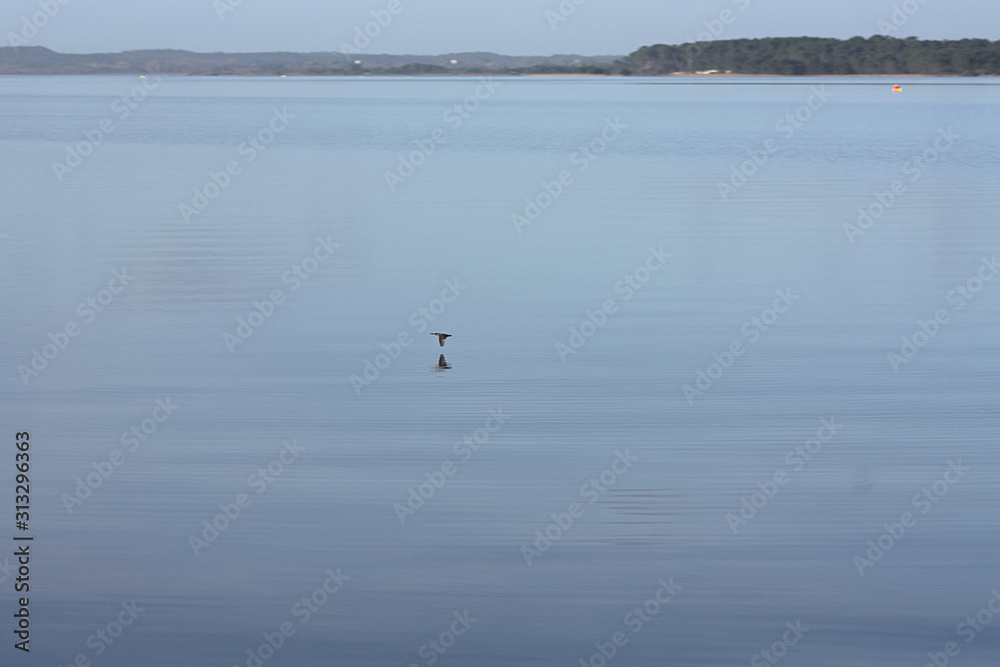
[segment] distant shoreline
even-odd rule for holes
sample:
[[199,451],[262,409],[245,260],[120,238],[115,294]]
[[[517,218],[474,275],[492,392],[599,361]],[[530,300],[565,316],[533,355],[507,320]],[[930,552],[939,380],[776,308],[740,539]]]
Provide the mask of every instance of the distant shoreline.
[[802,77],[930,77],[939,78],[1000,76],[1000,42],[981,39],[943,40],[901,39],[877,35],[844,40],[808,37],[717,40],[676,45],[658,44],[644,46],[627,55],[586,56],[571,54],[544,56],[510,56],[489,52],[469,52],[422,56],[362,53],[345,45],[343,52],[202,53],[172,49],[138,50],[116,53],[62,54],[40,46],[0,47],[0,75],[132,75],[151,74],[201,76],[383,76],[406,77],[435,76],[528,76],[571,77],[592,76],[677,77],[690,78],[781,77],[791,79]]
[[[272,73],[211,73],[189,72],[161,72],[160,76],[219,78],[334,78],[353,79],[368,78],[399,79],[483,77],[536,78],[650,79],[786,79],[790,81],[820,79],[912,79],[916,78],[949,79],[1000,79],[1000,75],[915,74],[825,74],[807,75],[716,73],[712,74],[680,73],[657,75],[596,74],[584,73],[522,73],[488,72],[415,74],[379,73],[346,74]],[[127,72],[0,72],[0,77],[24,77],[31,76],[52,77],[63,76],[142,77],[146,76],[142,71]]]
[[676,73],[661,75],[588,74],[582,73],[569,73],[565,74],[528,74],[511,76],[540,77],[581,77],[604,78],[655,78],[659,79],[682,78],[776,78],[792,79],[835,78],[883,78],[887,79],[928,78],[954,79],[958,78],[975,79],[983,79],[1000,78],[1000,75],[986,75],[968,76],[953,74],[829,74],[803,75],[769,74],[714,73],[710,74],[690,73]]

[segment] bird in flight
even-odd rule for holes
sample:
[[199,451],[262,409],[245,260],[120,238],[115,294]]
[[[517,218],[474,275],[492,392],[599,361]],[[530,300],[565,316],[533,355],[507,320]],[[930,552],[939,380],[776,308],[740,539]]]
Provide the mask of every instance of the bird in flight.
[[440,333],[431,333],[431,335],[437,336],[439,341],[440,347],[444,345],[447,338],[452,336],[450,334]]

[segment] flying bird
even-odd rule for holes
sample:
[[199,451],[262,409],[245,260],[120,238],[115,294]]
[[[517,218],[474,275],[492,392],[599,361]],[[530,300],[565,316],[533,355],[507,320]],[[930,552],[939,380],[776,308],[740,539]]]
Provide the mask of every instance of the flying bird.
[[451,337],[451,334],[439,333],[431,333],[431,335],[437,336],[439,341],[440,346],[444,346],[446,338]]

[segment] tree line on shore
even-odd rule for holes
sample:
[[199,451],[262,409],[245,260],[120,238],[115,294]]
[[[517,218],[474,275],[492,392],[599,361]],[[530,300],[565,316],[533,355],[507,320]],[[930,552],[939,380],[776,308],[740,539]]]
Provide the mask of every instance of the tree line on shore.
[[[575,65],[560,63],[545,63],[489,71],[495,74],[574,74],[655,76],[702,73],[809,76],[830,75],[916,75],[939,76],[1000,76],[1000,42],[983,39],[943,40],[921,40],[914,37],[898,38],[876,35],[868,38],[856,37],[845,40],[828,38],[798,37],[719,40],[672,45],[660,44],[642,47],[624,58],[606,64],[594,63]],[[429,65],[411,64],[367,73],[396,74],[456,74],[458,68]],[[462,74],[486,73],[481,68],[467,67]],[[364,73],[364,68],[356,65],[351,73]]]
[[991,41],[985,39],[939,40],[920,40],[914,37],[902,39],[877,35],[869,38],[856,37],[846,40],[806,37],[720,40],[682,44],[677,46],[659,44],[643,47],[608,68],[607,74],[641,75],[646,76],[713,71],[738,74],[803,75],[899,75],[907,74],[969,76],[1000,75],[1000,41]]
[[97,54],[60,54],[43,47],[0,47],[0,74],[119,74],[152,72],[167,74],[212,75],[384,75],[407,76],[434,75],[523,75],[572,74],[656,76],[703,73],[725,73],[747,75],[891,75],[968,76],[1000,75],[1000,42],[983,39],[937,40],[902,39],[878,35],[867,38],[855,37],[845,40],[809,37],[794,37],[703,41],[677,45],[657,44],[643,47],[626,56],[509,56],[480,52],[424,56],[379,54],[347,55],[337,52],[299,53],[198,53],[174,50],[150,50]]

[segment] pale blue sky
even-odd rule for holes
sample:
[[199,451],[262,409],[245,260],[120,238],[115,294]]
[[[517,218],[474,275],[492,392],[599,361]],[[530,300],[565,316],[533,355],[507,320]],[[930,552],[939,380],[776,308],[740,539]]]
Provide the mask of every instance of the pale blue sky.
[[[499,0],[395,0],[398,11],[385,26],[369,27],[375,38],[361,51],[369,53],[430,54],[465,51],[489,51],[519,55],[582,54],[587,55],[624,54],[651,43],[677,43],[697,39],[701,32],[714,28],[715,38],[728,38],[805,35],[843,38],[881,33],[930,39],[1000,38],[1000,1],[987,0]],[[373,20],[372,12],[385,11],[391,0],[7,0],[0,22],[4,46],[11,44],[10,35],[31,35],[23,23],[48,5],[52,18],[40,14],[37,22],[45,25],[23,43],[71,53],[104,52],[148,48],[174,48],[201,51],[333,51],[352,41],[356,30]],[[558,12],[560,4],[575,9],[564,21],[555,22],[546,11]],[[888,33],[895,7],[898,27]],[[234,7],[232,12],[219,11],[225,2]],[[728,24],[718,20],[728,10]]]

